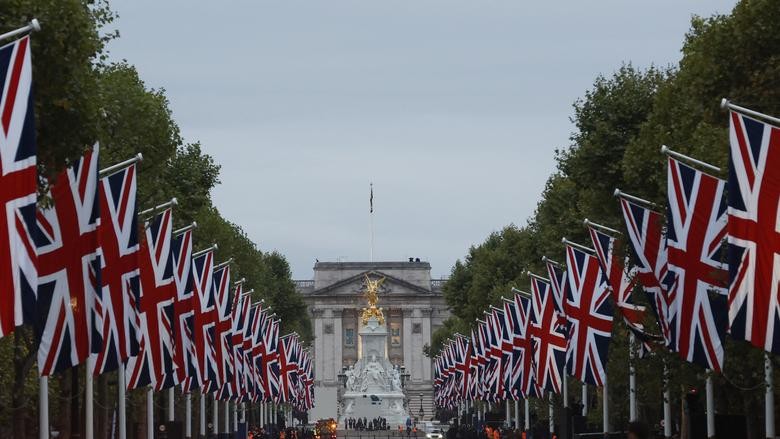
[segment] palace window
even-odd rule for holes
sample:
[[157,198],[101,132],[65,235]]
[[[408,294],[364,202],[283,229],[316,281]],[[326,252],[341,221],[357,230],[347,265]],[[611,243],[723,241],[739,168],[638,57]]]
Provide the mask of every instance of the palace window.
[[401,329],[399,323],[390,323],[391,346],[401,346]]
[[354,346],[355,344],[355,330],[352,328],[345,328],[344,338],[344,342],[345,346]]

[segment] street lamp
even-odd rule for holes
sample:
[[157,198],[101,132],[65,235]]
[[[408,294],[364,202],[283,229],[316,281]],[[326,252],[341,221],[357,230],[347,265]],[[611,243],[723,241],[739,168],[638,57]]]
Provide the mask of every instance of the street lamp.
[[419,415],[420,421],[422,422],[424,417],[423,400],[423,393],[419,393],[420,404]]

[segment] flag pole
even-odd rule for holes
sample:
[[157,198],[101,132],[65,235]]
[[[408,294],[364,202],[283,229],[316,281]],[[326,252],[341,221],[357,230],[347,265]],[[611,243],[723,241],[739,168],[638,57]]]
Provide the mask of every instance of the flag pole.
[[712,377],[711,373],[708,373],[705,386],[706,392],[706,409],[707,431],[707,438],[714,438],[716,433],[715,422],[714,393],[714,389],[713,384]]
[[530,406],[529,399],[527,396],[525,399],[525,405],[524,409],[525,411],[524,416],[525,414],[524,423],[524,430],[529,432],[530,428]]
[[553,395],[553,391],[549,392],[548,403],[548,415],[549,419],[548,421],[550,436],[552,437],[554,434],[554,416]]
[[185,396],[185,438],[192,438],[192,424],[191,426],[192,418],[192,395],[189,391]]
[[123,169],[135,163],[142,161],[143,157],[142,153],[138,153],[137,155],[132,158],[116,164],[108,167],[99,171],[99,176],[103,177]]
[[663,399],[663,403],[664,437],[668,439],[672,437],[671,412],[670,396],[669,383],[669,379],[668,377],[669,373],[668,366],[664,358],[663,380],[664,384]]
[[117,408],[118,414],[118,439],[126,439],[126,402],[125,397],[126,387],[124,371],[121,366],[117,371],[118,406]]
[[514,425],[516,430],[520,430],[520,423],[519,412],[520,402],[519,398],[516,402],[515,400],[514,409]]
[[776,430],[775,425],[775,419],[774,412],[775,408],[774,397],[773,372],[773,367],[771,359],[768,353],[765,352],[765,381],[766,385],[765,390],[765,438],[774,438]]
[[34,17],[27,25],[0,35],[0,40],[11,38],[24,33],[35,31],[40,31],[41,29],[39,21]]
[[205,421],[206,413],[206,402],[205,397],[206,393],[202,388],[199,399],[199,438],[206,438],[206,419]]
[[370,186],[370,243],[370,262],[373,262],[374,238],[373,212],[374,211],[373,206],[373,184],[371,181]]
[[611,429],[610,423],[609,408],[608,383],[608,379],[605,374],[602,390],[603,408],[603,431],[606,436],[609,433]]
[[147,428],[147,439],[154,439],[154,414],[153,389],[151,386],[147,389],[146,396],[146,406]]
[[85,439],[94,439],[94,394],[93,390],[94,384],[94,377],[92,373],[92,363],[95,359],[88,355],[87,360],[85,382],[85,398],[84,402],[85,406]]
[[212,414],[213,418],[212,419],[212,432],[216,438],[217,435],[218,436],[219,431],[218,426],[218,407],[219,403],[217,399],[217,393],[215,390],[214,396],[214,400]]
[[48,392],[48,376],[41,376],[39,379],[39,439],[49,439],[49,415]]
[[167,392],[168,392],[167,398],[168,402],[167,411],[167,422],[174,422],[175,414],[175,397],[174,388],[170,387]]
[[582,417],[586,417],[588,413],[588,386],[587,384],[583,382],[582,385],[581,395],[582,403]]
[[637,406],[636,383],[636,371],[634,362],[635,354],[635,335],[631,331],[629,341],[629,413],[629,421],[637,421]]
[[700,166],[709,170],[717,173],[721,172],[721,168],[691,157],[671,150],[668,146],[662,144],[661,149],[661,153],[682,161],[688,162],[688,163]]
[[762,118],[775,124],[780,125],[780,118],[775,117],[771,116],[743,107],[731,103],[727,98],[723,98],[721,102],[721,108],[725,110],[725,109],[729,109],[747,115]]

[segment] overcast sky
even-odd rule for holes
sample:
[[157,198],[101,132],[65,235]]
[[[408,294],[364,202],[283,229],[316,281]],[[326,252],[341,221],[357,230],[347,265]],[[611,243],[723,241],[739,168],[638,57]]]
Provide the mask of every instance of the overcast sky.
[[226,218],[240,225],[263,250],[277,249],[289,258],[295,278],[311,278],[314,261],[369,260],[369,182],[374,181],[374,260],[403,260],[414,256],[431,262],[434,276],[447,275],[455,261],[491,232],[511,223],[524,224],[533,212],[548,175],[554,170],[554,149],[569,145],[573,101],[582,95],[598,74],[609,74],[630,60],[635,66],[666,65],[679,61],[681,44],[692,14],[729,13],[734,0],[578,1],[413,0],[245,1],[155,0],[114,0],[121,38],[109,44],[112,57],[133,63],[149,87],[165,88],[185,140],[200,142],[222,167],[221,183],[213,192],[214,202]]

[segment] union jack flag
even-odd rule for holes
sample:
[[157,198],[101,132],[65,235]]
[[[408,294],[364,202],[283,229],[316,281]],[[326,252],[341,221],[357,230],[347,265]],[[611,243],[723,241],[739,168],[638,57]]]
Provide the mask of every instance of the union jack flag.
[[243,386],[245,390],[245,395],[243,399],[246,402],[258,400],[258,384],[259,380],[254,365],[254,349],[256,337],[261,329],[261,316],[262,310],[259,303],[250,306],[247,316],[247,322],[243,335],[242,349],[244,370],[243,378]]
[[281,398],[282,387],[281,378],[279,343],[279,321],[269,317],[267,326],[263,333],[263,352],[260,357],[265,396],[267,401],[279,402]]
[[157,215],[145,227],[145,241],[141,245],[141,295],[139,303],[138,316],[141,323],[138,355],[130,358],[126,364],[127,388],[132,389],[147,385],[156,386],[167,375],[174,371],[173,359],[175,354],[174,343],[174,305],[177,294],[173,263],[171,256],[172,228],[172,209],[167,209]]
[[[531,303],[529,299],[515,292],[513,299],[504,302],[505,314],[508,318],[512,334],[512,360],[508,387],[511,398],[515,400],[528,397],[529,391],[534,387],[531,341],[527,336]],[[535,390],[530,392],[535,395]]]
[[467,400],[476,400],[481,398],[481,376],[480,378],[481,368],[479,362],[482,355],[481,341],[479,335],[479,328],[471,329],[471,348],[470,373],[469,371],[470,378],[467,393]]
[[669,270],[675,279],[667,293],[671,308],[674,347],[682,359],[719,372],[723,361],[723,348],[721,337],[726,327],[727,265],[720,260],[726,233],[726,208],[723,196],[725,182],[686,165],[670,157],[668,163],[668,220],[667,241]]
[[136,202],[136,165],[131,165],[101,179],[99,187],[101,220],[98,229],[99,240],[102,253],[101,288],[96,296],[94,312],[96,319],[92,340],[95,357],[93,372],[96,375],[119,368],[130,357],[138,354],[138,343],[139,325],[137,312],[140,293],[139,266],[139,251]]
[[181,383],[183,391],[188,392],[193,388],[199,388],[201,380],[197,352],[195,351],[194,336],[194,323],[195,307],[199,305],[195,293],[191,271],[192,253],[192,229],[188,229],[173,236],[171,242],[171,258],[174,270],[173,274],[177,296],[174,306],[174,371],[165,375],[164,380],[157,386],[156,390],[163,390]]
[[243,292],[243,282],[237,282],[235,287],[231,314],[232,326],[230,334],[229,345],[231,360],[233,367],[227,385],[223,386],[223,399],[243,399],[245,395],[246,389],[243,384],[244,380],[244,354],[243,350],[244,342],[244,335],[248,321],[249,309],[251,305],[251,300],[248,296],[249,294]]
[[644,354],[650,350],[649,341],[653,337],[646,333],[643,322],[646,310],[644,306],[634,304],[631,299],[631,295],[638,281],[636,267],[627,273],[624,261],[620,260],[616,250],[617,242],[616,238],[599,230],[592,226],[588,226],[589,231],[597,259],[604,274],[613,299],[625,323],[634,336],[641,341],[641,353]]
[[555,309],[557,316],[557,326],[562,330],[564,334],[568,334],[568,330],[569,323],[566,317],[565,304],[568,286],[568,281],[566,272],[555,262],[543,257],[548,273],[550,286],[554,299]]
[[551,391],[560,394],[563,369],[566,358],[567,340],[565,334],[558,324],[558,316],[555,309],[550,283],[535,276],[531,277],[532,293],[531,322],[529,326],[529,332],[533,345],[533,350],[537,395],[541,395],[546,391]]
[[[208,250],[193,256],[191,268],[195,302],[193,306],[193,335],[196,357],[195,363],[199,366],[199,383],[204,392],[208,390],[207,381],[217,379],[216,358],[214,347],[215,340],[214,335],[214,327],[218,318],[216,305],[215,292],[213,288],[213,250]],[[197,383],[185,383],[184,390],[189,391],[194,390]]]
[[613,321],[612,315],[613,310],[607,285],[596,257],[570,245],[566,245],[568,282],[566,306],[566,314],[570,324],[566,366],[568,373],[583,382],[601,387],[606,379],[605,368],[611,336]]
[[636,276],[647,295],[653,309],[666,345],[671,348],[673,341],[670,323],[672,316],[667,292],[671,285],[673,276],[668,269],[666,240],[663,235],[664,223],[664,215],[621,197],[620,202],[632,249],[636,259]]
[[484,382],[485,389],[484,398],[488,401],[497,401],[502,398],[503,388],[503,382],[501,372],[502,351],[501,334],[501,330],[496,313],[494,312],[486,312],[486,346],[487,363],[485,367]]
[[254,401],[262,400],[268,402],[271,398],[268,392],[269,387],[266,378],[268,373],[267,366],[268,358],[266,340],[266,335],[272,320],[269,316],[266,310],[258,306],[255,312],[255,321],[252,338],[251,362],[255,391]]
[[471,384],[471,379],[472,345],[471,341],[466,336],[458,335],[457,341],[458,357],[458,361],[456,365],[456,372],[458,375],[458,392],[461,399],[465,400],[469,399],[469,392]]
[[292,402],[297,385],[298,377],[298,356],[299,342],[297,336],[292,334],[280,338],[281,350],[279,357],[280,366],[281,388],[280,402]]
[[736,112],[730,112],[730,155],[728,189],[728,235],[729,249],[728,254],[730,281],[728,294],[730,333],[734,338],[747,341],[768,352],[780,353],[780,228],[778,210],[780,198],[780,129]]
[[232,361],[232,351],[230,348],[230,341],[232,329],[230,290],[230,264],[223,263],[215,267],[213,276],[214,278],[212,286],[216,303],[217,320],[214,329],[213,348],[216,362],[216,369],[217,375],[215,379],[210,379],[209,386],[210,391],[218,392],[222,386],[229,382],[232,375],[233,362]]
[[2,206],[0,210],[0,338],[10,333],[27,318],[35,322],[35,307],[37,283],[36,260],[36,242],[33,236],[36,231],[36,207],[37,195],[36,148],[32,88],[32,67],[29,36],[24,37],[0,48],[0,80],[3,86],[0,101],[0,202]]
[[311,409],[314,405],[314,381],[312,361],[308,351],[303,351],[302,358],[302,365],[301,371],[303,379],[304,391],[302,409],[307,410]]
[[40,319],[37,331],[40,335],[38,354],[38,368],[42,377],[82,364],[90,356],[93,302],[100,282],[99,247],[97,229],[99,216],[98,191],[98,145],[60,174],[51,190],[53,207],[38,210],[37,219],[39,231],[36,235],[38,255],[38,312]]

